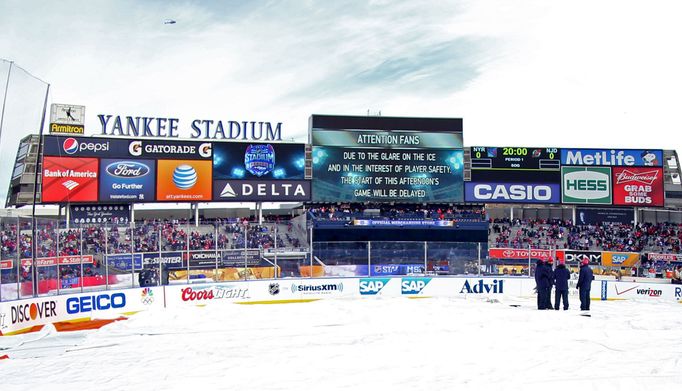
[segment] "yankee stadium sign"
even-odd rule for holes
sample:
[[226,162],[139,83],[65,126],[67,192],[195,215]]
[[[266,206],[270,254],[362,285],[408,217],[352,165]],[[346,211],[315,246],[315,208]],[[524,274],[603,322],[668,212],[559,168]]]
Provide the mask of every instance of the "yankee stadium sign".
[[[227,140],[248,140],[281,141],[281,122],[246,121],[195,119],[189,123],[190,138],[196,139]],[[127,116],[103,114],[98,114],[98,118],[101,126],[101,134],[110,136],[179,138],[180,120],[176,118],[136,116]]]

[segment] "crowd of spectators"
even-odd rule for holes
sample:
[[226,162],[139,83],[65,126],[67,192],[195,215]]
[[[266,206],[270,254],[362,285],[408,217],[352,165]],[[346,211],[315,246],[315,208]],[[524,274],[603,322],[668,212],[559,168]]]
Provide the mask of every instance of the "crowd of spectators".
[[323,204],[311,205],[309,210],[312,217],[319,220],[345,220],[349,221],[358,218],[384,219],[391,220],[402,220],[417,219],[440,220],[479,221],[485,221],[485,210],[482,208],[470,208],[454,206],[446,204],[441,205],[433,204],[426,205],[418,204],[375,204],[344,203],[340,204]]
[[594,225],[573,225],[570,220],[511,219],[496,219],[490,221],[489,232],[489,246],[494,247],[521,248],[562,249],[631,252],[681,253],[682,225],[670,223],[643,223],[633,224],[611,223],[606,222]]

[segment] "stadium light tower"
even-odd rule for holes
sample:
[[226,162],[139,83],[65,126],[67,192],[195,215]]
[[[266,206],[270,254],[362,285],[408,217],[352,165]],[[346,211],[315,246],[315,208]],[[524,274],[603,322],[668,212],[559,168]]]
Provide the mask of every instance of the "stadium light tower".
[[[4,121],[4,114],[7,94],[11,73],[12,67],[16,67],[32,78],[44,84],[46,88],[42,114],[39,130],[39,141],[37,155],[37,159],[34,176],[32,210],[31,218],[32,218],[32,268],[33,295],[37,297],[37,273],[35,265],[36,263],[37,244],[36,235],[36,208],[38,168],[40,164],[40,159],[42,152],[42,142],[47,105],[50,88],[50,83],[40,79],[12,61],[0,58],[1,61],[10,63],[5,89],[2,109],[0,117],[0,144],[2,133],[2,125]],[[58,233],[59,225],[57,225],[57,235]]]

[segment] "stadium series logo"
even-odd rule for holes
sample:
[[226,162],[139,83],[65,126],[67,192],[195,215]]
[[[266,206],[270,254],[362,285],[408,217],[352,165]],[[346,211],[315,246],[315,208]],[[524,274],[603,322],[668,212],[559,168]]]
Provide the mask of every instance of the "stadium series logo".
[[246,150],[244,158],[245,169],[252,174],[260,177],[270,172],[274,169],[275,161],[275,153],[274,148],[269,144],[264,145],[249,145]]

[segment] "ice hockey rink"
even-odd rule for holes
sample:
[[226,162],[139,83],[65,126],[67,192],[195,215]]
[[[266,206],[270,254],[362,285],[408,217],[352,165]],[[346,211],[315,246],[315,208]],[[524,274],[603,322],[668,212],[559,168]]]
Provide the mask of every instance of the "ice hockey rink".
[[682,384],[682,312],[677,302],[592,301],[591,317],[581,316],[575,296],[568,311],[537,311],[532,299],[493,300],[470,298],[400,298],[334,299],[305,303],[266,305],[219,304],[206,307],[175,308],[146,311],[94,331],[56,332],[50,324],[40,332],[0,338],[1,354],[11,358],[0,361],[2,390],[117,389],[193,389],[198,383],[205,389],[248,390],[442,390],[446,389],[505,390],[652,390],[671,389]]

